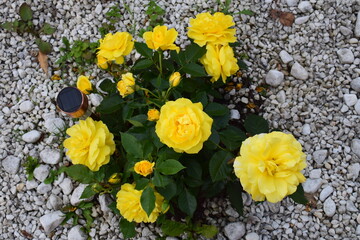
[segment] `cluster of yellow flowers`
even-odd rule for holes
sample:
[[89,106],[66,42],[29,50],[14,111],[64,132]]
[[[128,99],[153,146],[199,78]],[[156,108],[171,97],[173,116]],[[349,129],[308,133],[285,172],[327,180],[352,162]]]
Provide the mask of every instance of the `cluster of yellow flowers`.
[[[274,132],[267,134],[261,134],[250,137],[242,143],[239,156],[234,161],[235,174],[239,178],[244,190],[251,194],[253,199],[257,201],[267,200],[271,202],[277,202],[296,191],[298,184],[305,181],[302,171],[306,166],[306,159],[300,144],[292,135],[279,132]],[[148,121],[156,121],[155,131],[161,142],[180,153],[195,154],[201,150],[205,141],[210,138],[213,119],[204,112],[202,102],[194,103],[185,98],[179,98],[174,101],[168,101],[159,109],[150,109],[147,113]],[[213,77],[210,81],[214,82],[221,78],[225,82],[226,78],[236,73],[239,69],[233,50],[228,44],[236,41],[233,17],[218,12],[213,15],[206,13],[198,14],[195,19],[191,19],[188,35],[197,44],[202,47],[206,45],[206,53],[200,60],[208,74]],[[98,171],[101,166],[107,164],[115,150],[114,136],[102,121],[94,121],[90,117],[85,120],[81,120],[65,132],[70,136],[64,142],[64,147],[68,149],[67,153],[73,164],[83,164],[93,171]],[[135,184],[124,183],[117,194],[117,207],[123,217],[129,221],[142,222],[155,222],[158,216],[168,210],[165,203],[164,197],[155,191],[155,207],[151,214],[147,215],[141,204],[142,190],[135,190]],[[122,64],[126,55],[130,54],[134,46],[133,36],[126,32],[118,32],[114,34],[108,33],[100,42],[100,46],[97,55],[97,65],[106,70],[111,62]],[[143,37],[148,47],[156,51],[174,50],[179,52],[180,48],[174,43],[178,34],[175,29],[169,29],[165,26],[157,26],[150,32],[145,32]],[[116,86],[120,95],[124,98],[141,88],[136,86],[135,79],[132,73],[128,72],[121,75],[121,79]],[[142,160],[134,164],[133,170],[141,176],[146,177],[153,173],[156,162]],[[76,85],[83,93],[88,94],[94,90],[88,76],[80,75]],[[178,86],[181,80],[180,72],[174,72],[169,77],[169,89]],[[108,181],[112,184],[118,184],[121,180],[119,174],[115,174]]]
[[234,56],[233,49],[227,44],[236,42],[236,38],[235,36],[236,30],[233,28],[229,28],[235,25],[232,16],[219,12],[215,12],[213,16],[209,12],[198,14],[195,19],[191,19],[188,34],[189,37],[193,39],[195,43],[202,47],[202,46],[206,45],[207,53],[199,60],[204,66],[207,73],[212,76],[211,81],[214,82],[218,80],[221,76],[223,82],[226,83],[226,78],[234,74],[239,70],[239,66],[237,64],[237,60]]

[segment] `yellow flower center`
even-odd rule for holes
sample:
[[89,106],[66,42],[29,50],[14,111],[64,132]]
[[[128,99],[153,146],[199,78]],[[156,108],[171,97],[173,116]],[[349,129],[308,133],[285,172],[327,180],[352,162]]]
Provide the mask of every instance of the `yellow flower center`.
[[176,121],[177,129],[177,134],[180,136],[185,136],[190,133],[192,132],[193,126],[192,121],[188,115],[187,114],[183,114],[178,117]]
[[258,168],[262,173],[266,172],[269,174],[267,175],[273,176],[277,173],[278,169],[278,166],[275,161],[275,158],[271,158],[271,159],[266,160],[260,163],[260,166]]
[[164,35],[162,33],[158,32],[153,34],[155,35],[154,38],[155,42],[162,43],[163,43],[164,39]]

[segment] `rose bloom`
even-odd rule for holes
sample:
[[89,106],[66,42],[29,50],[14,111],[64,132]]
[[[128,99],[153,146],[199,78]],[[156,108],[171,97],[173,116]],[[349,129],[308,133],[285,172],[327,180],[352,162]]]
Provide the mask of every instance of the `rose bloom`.
[[156,133],[161,142],[172,148],[177,152],[185,152],[191,154],[199,153],[203,146],[203,142],[207,140],[211,134],[211,128],[213,121],[203,110],[203,107],[201,103],[193,103],[188,99],[180,98],[175,101],[169,101],[160,108],[160,117],[156,124]]
[[169,82],[171,87],[176,87],[178,84],[179,86],[179,84],[181,80],[181,76],[179,72],[174,72],[169,78]]
[[134,40],[133,42],[132,37],[129,33],[125,32],[116,32],[115,34],[109,33],[102,39],[100,39],[100,43],[99,50],[97,54],[98,58],[98,65],[103,68],[107,68],[105,64],[104,58],[107,61],[114,61],[118,64],[122,64],[124,61],[124,56],[130,54],[134,46]]
[[160,113],[157,109],[151,109],[147,112],[148,120],[151,121],[157,121],[159,119]]
[[226,78],[234,74],[239,70],[239,66],[237,64],[237,60],[234,55],[232,48],[228,45],[220,46],[222,45],[216,45],[208,44],[206,47],[207,51],[205,55],[199,60],[204,66],[207,73],[212,77],[210,82],[215,82],[221,77],[223,82],[226,83]]
[[123,98],[133,93],[134,91],[135,84],[135,80],[132,73],[125,73],[127,74],[122,74],[121,79],[117,84],[117,89]]
[[77,88],[82,92],[85,94],[89,94],[92,89],[92,85],[88,77],[83,75],[82,75],[78,77],[77,82]]
[[155,207],[149,217],[143,209],[140,201],[143,190],[135,190],[135,184],[127,183],[122,185],[120,190],[117,194],[117,208],[120,212],[123,217],[130,222],[134,221],[138,223],[144,222],[145,223],[151,222],[151,223],[155,222],[159,215],[164,212],[162,210],[162,205],[164,201],[164,197],[155,191],[155,196],[156,198],[155,203]]
[[109,132],[107,126],[101,121],[95,121],[89,117],[85,120],[80,120],[78,124],[73,125],[72,127],[68,128],[66,132],[70,137],[65,140],[63,144],[67,150],[66,154],[71,160],[73,164],[81,164],[87,166],[90,170],[94,171],[98,171],[101,166],[107,164],[110,160],[110,155],[114,153],[115,149],[115,144],[113,140],[113,134]]
[[108,67],[107,59],[99,55],[97,57],[97,64],[100,68],[105,69],[109,68]]
[[224,14],[220,12],[216,12],[213,16],[208,12],[204,13],[201,13],[197,15],[195,19],[191,18],[189,23],[190,27],[188,27],[188,37],[194,39],[195,43],[202,47],[203,46],[209,43],[214,44],[219,44],[224,45],[230,43],[236,42],[236,36],[235,38],[236,30],[233,28],[229,28],[235,25],[232,16]]
[[273,132],[266,134],[262,134],[256,135],[245,140],[242,144],[240,151],[240,155],[235,160],[234,165],[235,175],[239,178],[244,190],[251,194],[254,201],[261,201],[266,200],[273,203],[279,202],[286,196],[295,192],[299,183],[305,182],[305,178],[301,172],[306,166],[306,157],[299,142],[290,134],[286,134],[281,132]]
[[160,48],[162,50],[176,50],[178,53],[180,50],[180,48],[174,44],[174,40],[175,41],[178,34],[178,32],[173,28],[168,30],[166,26],[156,26],[153,30],[152,32],[144,32],[143,37],[148,47],[148,48],[152,49],[157,50]]
[[155,164],[156,163],[152,163],[146,160],[142,160],[142,161],[136,163],[134,167],[134,170],[136,173],[145,177],[153,172],[153,168]]

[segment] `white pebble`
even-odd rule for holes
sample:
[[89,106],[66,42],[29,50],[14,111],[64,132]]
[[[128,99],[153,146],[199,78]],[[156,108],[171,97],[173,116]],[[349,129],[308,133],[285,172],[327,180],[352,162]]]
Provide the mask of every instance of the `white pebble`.
[[277,70],[270,70],[266,76],[265,80],[268,85],[275,87],[279,86],[284,80],[284,74],[281,72]]
[[297,62],[292,66],[290,74],[294,77],[301,80],[305,80],[307,79],[309,75],[305,68],[298,63]]
[[350,49],[346,49],[344,48],[339,50],[338,49],[337,54],[341,63],[348,64],[350,64],[354,62],[354,56],[351,50]]

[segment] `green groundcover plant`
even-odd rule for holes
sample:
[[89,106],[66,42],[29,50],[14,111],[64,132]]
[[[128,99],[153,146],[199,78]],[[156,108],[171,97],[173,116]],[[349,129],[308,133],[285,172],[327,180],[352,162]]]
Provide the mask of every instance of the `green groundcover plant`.
[[[63,143],[66,153],[73,165],[60,168],[57,173],[63,172],[80,183],[88,184],[80,198],[86,199],[97,194],[110,194],[115,201],[109,207],[121,215],[120,228],[125,237],[134,237],[136,223],[157,223],[165,235],[176,236],[187,233],[189,238],[195,238],[196,233],[212,239],[217,233],[217,227],[205,224],[201,220],[202,213],[199,206],[205,199],[220,196],[228,197],[233,207],[242,215],[243,210],[242,193],[247,191],[255,201],[279,202],[288,195],[297,202],[305,204],[306,200],[300,183],[306,181],[301,172],[306,166],[305,156],[300,145],[292,135],[270,130],[267,121],[256,115],[249,115],[235,125],[229,123],[230,113],[218,91],[230,77],[239,71],[240,60],[236,58],[232,47],[236,42],[234,23],[231,16],[219,12],[212,14],[203,12],[189,21],[188,36],[193,42],[182,50],[175,43],[178,34],[176,30],[160,25],[143,34],[143,41],[135,42],[128,32],[107,33],[100,41],[96,53],[97,65],[110,75],[95,88],[87,76],[80,76],[76,85],[84,94],[97,93],[104,97],[93,116],[80,121],[66,130],[68,136]],[[135,50],[142,56],[134,62],[128,61],[125,57]],[[82,203],[90,228],[92,221],[89,206]],[[67,216],[78,218],[72,209],[67,207]]]

